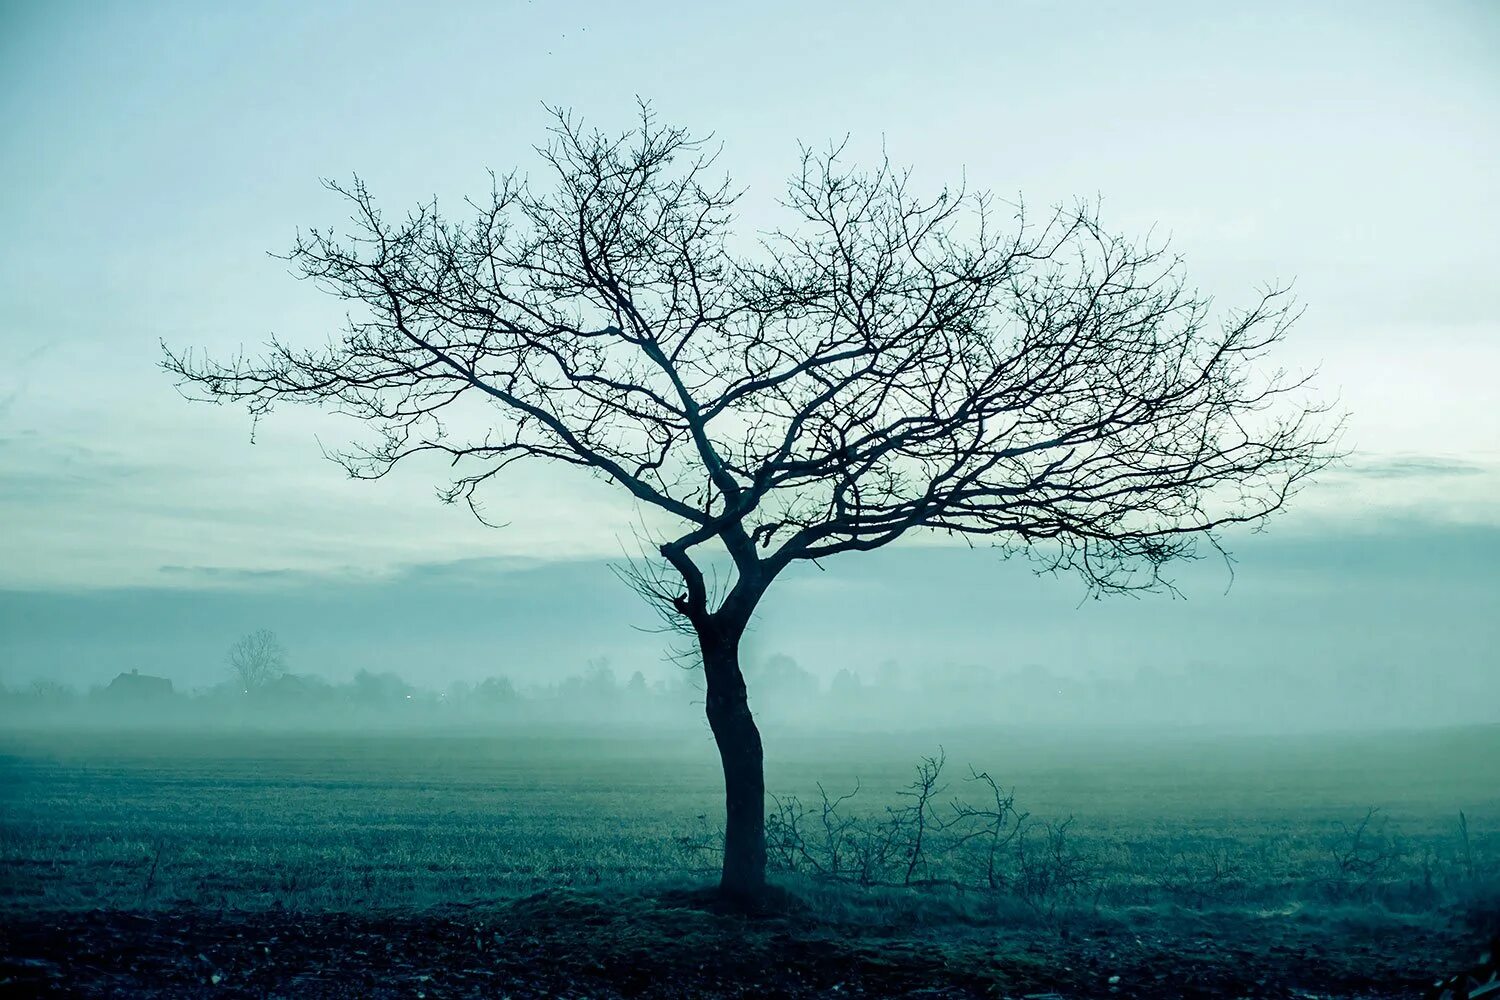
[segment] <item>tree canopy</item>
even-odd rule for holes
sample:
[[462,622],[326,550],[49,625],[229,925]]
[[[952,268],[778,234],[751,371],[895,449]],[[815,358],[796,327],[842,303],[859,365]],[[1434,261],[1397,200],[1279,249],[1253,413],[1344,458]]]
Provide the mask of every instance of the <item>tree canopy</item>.
[[722,542],[738,566],[754,560],[773,574],[792,561],[881,546],[919,528],[996,539],[1038,550],[1052,567],[1077,570],[1099,591],[1158,585],[1161,567],[1220,526],[1264,518],[1329,459],[1337,426],[1303,394],[1307,380],[1259,364],[1297,315],[1286,289],[1276,287],[1217,317],[1165,249],[1106,233],[1089,204],[1031,219],[1022,207],[959,189],[918,196],[907,171],[847,168],[840,148],[804,152],[783,200],[792,223],[733,251],[735,192],[701,141],[645,112],[631,133],[608,137],[560,111],[544,158],[556,183],[545,190],[506,174],[455,223],[432,202],[391,220],[362,182],[328,183],[353,209],[347,230],[316,229],[299,237],[288,258],[302,274],[360,307],[344,336],[312,349],[276,342],[262,358],[215,362],[169,351],[166,367],[213,399],[242,399],[259,415],[279,401],[328,402],[376,427],[379,441],[337,455],[352,475],[378,478],[407,456],[436,451],[461,471],[443,496],[475,505],[481,488],[519,459],[545,459],[588,468],[680,521],[682,533],[661,542],[679,572],[695,545]]

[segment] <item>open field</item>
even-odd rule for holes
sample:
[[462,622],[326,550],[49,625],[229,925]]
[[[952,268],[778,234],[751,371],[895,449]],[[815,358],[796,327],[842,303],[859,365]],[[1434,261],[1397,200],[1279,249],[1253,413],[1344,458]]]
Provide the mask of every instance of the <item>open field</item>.
[[[922,755],[938,753],[935,736],[845,737],[768,733],[768,785],[784,809],[802,804],[798,840],[773,843],[781,880],[800,901],[771,928],[725,930],[730,916],[662,903],[709,881],[720,779],[707,733],[631,736],[508,735],[118,734],[13,731],[0,739],[0,900],[19,949],[44,950],[50,928],[79,942],[116,918],[192,940],[229,921],[326,927],[336,912],[348,935],[375,934],[368,921],[418,921],[444,942],[472,917],[498,926],[524,919],[562,934],[594,929],[585,953],[638,949],[653,927],[746,941],[751,952],[822,939],[825,957],[846,948],[896,954],[924,942],[963,950],[985,940],[983,970],[953,953],[933,968],[971,970],[946,984],[984,996],[1045,983],[1050,959],[1063,986],[1091,962],[1129,967],[1126,988],[1166,961],[1245,979],[1246,995],[1293,995],[1279,968],[1301,981],[1333,977],[1349,996],[1388,980],[1411,984],[1461,960],[1486,930],[1500,858],[1500,728],[1285,738],[1120,735],[1082,740],[1036,734],[950,733],[920,866],[902,848],[869,862],[871,837],[906,843],[888,827]],[[957,844],[951,801],[983,802],[969,764],[1014,790],[1014,810],[1004,829]],[[848,820],[829,841],[818,784],[833,797],[860,788],[834,815]],[[577,955],[579,941],[542,935],[527,947]],[[559,919],[571,907],[588,919]]]

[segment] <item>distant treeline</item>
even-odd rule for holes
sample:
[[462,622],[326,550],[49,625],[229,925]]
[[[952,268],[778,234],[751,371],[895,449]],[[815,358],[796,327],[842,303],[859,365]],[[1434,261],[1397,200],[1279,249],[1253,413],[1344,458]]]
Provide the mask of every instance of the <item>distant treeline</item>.
[[358,671],[347,682],[335,682],[313,674],[285,672],[247,688],[239,678],[192,690],[182,690],[169,679],[135,671],[119,674],[111,682],[82,691],[54,680],[38,680],[20,687],[0,686],[0,713],[11,717],[59,720],[151,719],[160,721],[230,719],[327,723],[377,721],[439,722],[453,718],[536,717],[543,721],[595,717],[607,709],[623,714],[621,721],[650,721],[664,705],[684,706],[695,697],[689,675],[648,683],[639,670],[622,682],[608,665],[601,663],[551,684],[519,687],[507,676],[495,675],[474,683],[455,681],[441,690],[420,686],[393,672]]
[[[842,668],[825,681],[787,655],[773,655],[745,665],[752,706],[763,722],[852,729],[989,725],[1165,725],[1324,729],[1495,721],[1495,679],[1477,671],[1466,688],[1459,681],[1440,688],[1420,671],[1383,667],[1310,669],[1271,664],[1252,672],[1205,667],[1174,672],[1148,667],[1076,677],[1037,664],[1014,669],[951,665],[911,668],[890,661],[864,669]],[[51,680],[0,688],[0,717],[14,721],[183,722],[209,725],[216,720],[337,726],[381,722],[420,725],[473,721],[693,726],[702,723],[702,681],[698,670],[670,668],[651,681],[638,669],[624,677],[602,659],[550,683],[520,685],[500,673],[475,682],[457,681],[436,690],[392,673],[360,670],[344,683],[309,674],[282,672],[248,688],[239,678],[186,692],[167,679],[132,670],[85,692]]]

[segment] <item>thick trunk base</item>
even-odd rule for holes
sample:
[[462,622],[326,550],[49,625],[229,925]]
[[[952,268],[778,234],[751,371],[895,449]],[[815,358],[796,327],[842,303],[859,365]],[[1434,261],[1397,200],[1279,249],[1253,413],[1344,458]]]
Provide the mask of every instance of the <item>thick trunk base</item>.
[[762,740],[748,705],[744,682],[734,656],[714,662],[704,658],[708,684],[706,712],[720,755],[725,780],[726,806],[725,842],[720,894],[728,900],[751,904],[761,900],[766,890],[765,799]]

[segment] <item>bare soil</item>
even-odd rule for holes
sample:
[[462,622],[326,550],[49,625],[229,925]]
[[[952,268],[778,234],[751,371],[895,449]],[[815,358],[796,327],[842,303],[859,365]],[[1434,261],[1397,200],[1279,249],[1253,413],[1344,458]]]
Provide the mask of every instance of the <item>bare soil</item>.
[[679,890],[616,896],[565,891],[547,892],[505,904],[398,913],[321,913],[284,910],[218,911],[187,906],[154,910],[105,909],[7,914],[0,929],[0,991],[9,996],[127,997],[446,998],[783,997],[1190,998],[1361,998],[1422,996],[1435,979],[1468,965],[1479,944],[1474,928],[1386,924],[1365,926],[1244,914],[1162,913],[1049,926],[908,928],[871,933],[785,906],[776,914],[747,915],[721,911],[702,893]]

